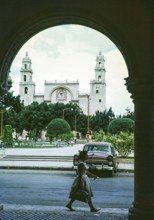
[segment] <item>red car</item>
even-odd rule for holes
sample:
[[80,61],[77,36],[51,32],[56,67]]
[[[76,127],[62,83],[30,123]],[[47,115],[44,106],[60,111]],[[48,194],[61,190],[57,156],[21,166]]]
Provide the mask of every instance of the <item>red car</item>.
[[[83,151],[87,151],[88,153],[88,157],[86,161],[86,163],[89,169],[92,170],[106,170],[110,171],[111,176],[115,175],[114,174],[117,170],[118,164],[119,164],[117,160],[118,158],[118,152],[116,152],[114,147],[113,147],[111,143],[105,142],[91,142],[86,144],[85,144],[83,148]],[[77,166],[79,161],[79,157],[78,155],[74,155],[73,162],[74,167],[76,167]]]

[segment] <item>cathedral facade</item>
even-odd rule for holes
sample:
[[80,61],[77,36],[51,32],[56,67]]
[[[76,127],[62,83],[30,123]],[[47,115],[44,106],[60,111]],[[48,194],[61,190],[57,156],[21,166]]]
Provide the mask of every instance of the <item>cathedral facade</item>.
[[43,103],[41,102],[52,103],[57,103],[57,102],[66,104],[69,103],[75,103],[79,105],[82,110],[84,114],[88,114],[93,115],[97,111],[104,111],[106,108],[106,90],[105,73],[106,71],[104,66],[105,58],[100,51],[99,54],[96,58],[95,75],[95,79],[89,82],[90,84],[90,94],[81,94],[79,91],[79,81],[46,81],[45,79],[44,86],[44,94],[37,94],[35,91],[35,82],[33,82],[33,77],[32,64],[31,60],[28,55],[27,51],[25,56],[22,61],[22,66],[20,71],[19,94],[21,99],[25,106],[29,105],[34,102]]

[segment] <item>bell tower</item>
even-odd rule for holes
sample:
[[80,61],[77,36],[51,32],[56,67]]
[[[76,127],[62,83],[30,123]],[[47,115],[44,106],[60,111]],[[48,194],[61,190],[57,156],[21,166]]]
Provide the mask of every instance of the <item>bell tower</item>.
[[22,62],[22,66],[20,72],[20,76],[19,89],[19,93],[21,98],[21,102],[22,100],[25,106],[26,106],[32,103],[33,101],[34,96],[35,92],[35,84],[32,80],[33,72],[31,66],[31,60],[28,55],[28,52],[26,52],[26,56],[23,58]]
[[95,80],[91,81],[90,84],[90,112],[91,116],[93,113],[94,115],[97,110],[102,112],[103,111],[106,109],[106,90],[105,73],[106,71],[104,65],[105,59],[100,50],[98,57],[97,55],[96,58],[95,75]]
[[104,82],[105,84],[105,70],[104,65],[105,59],[101,52],[102,51],[100,51],[98,56],[96,56],[96,60],[95,75],[95,82]]

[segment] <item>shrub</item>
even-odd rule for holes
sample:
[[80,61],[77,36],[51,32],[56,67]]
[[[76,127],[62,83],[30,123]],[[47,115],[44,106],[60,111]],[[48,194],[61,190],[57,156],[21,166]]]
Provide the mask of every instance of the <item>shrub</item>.
[[134,134],[129,132],[118,132],[120,133],[116,134],[117,135],[109,133],[105,134],[106,133],[102,131],[104,130],[100,130],[99,132],[95,132],[93,136],[95,142],[96,141],[101,141],[108,142],[112,143],[115,148],[119,153],[122,157],[127,157],[130,152],[134,150]]
[[63,119],[58,118],[54,119],[49,123],[47,127],[47,131],[46,136],[50,138],[51,141],[55,136],[56,138],[57,139],[59,135],[63,135],[69,133],[70,133],[71,129],[69,124]]
[[117,136],[116,138],[116,142],[115,145],[116,149],[122,157],[127,157],[129,153],[131,153],[134,149],[134,137],[133,133],[124,132],[120,132]]
[[12,127],[11,125],[5,125],[4,129],[4,133],[3,142],[4,142],[6,146],[12,146],[13,142]]
[[133,132],[134,130],[134,120],[127,118],[118,118],[113,120],[112,120],[109,125],[108,128],[108,132],[114,134],[118,133],[122,131],[129,132]]

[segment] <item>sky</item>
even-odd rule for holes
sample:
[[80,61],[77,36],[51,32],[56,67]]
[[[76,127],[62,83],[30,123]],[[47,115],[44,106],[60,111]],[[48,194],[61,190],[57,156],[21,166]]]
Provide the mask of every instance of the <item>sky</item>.
[[50,28],[40,32],[27,41],[19,50],[10,68],[10,76],[13,82],[13,89],[14,95],[19,95],[19,90],[20,72],[22,61],[28,51],[28,55],[32,62],[33,80],[36,85],[36,93],[44,93],[44,84],[45,80],[50,81],[63,81],[68,80],[70,81],[79,80],[79,87],[80,93],[89,93],[90,85],[90,80],[95,80],[95,73],[96,57],[99,53],[100,50],[105,57],[106,81],[106,105],[107,111],[111,106],[115,115],[123,115],[128,107],[133,112],[134,110],[134,105],[126,88],[124,79],[128,76],[127,66],[121,53],[114,43],[107,37],[103,34],[93,29],[79,25],[62,25]]

